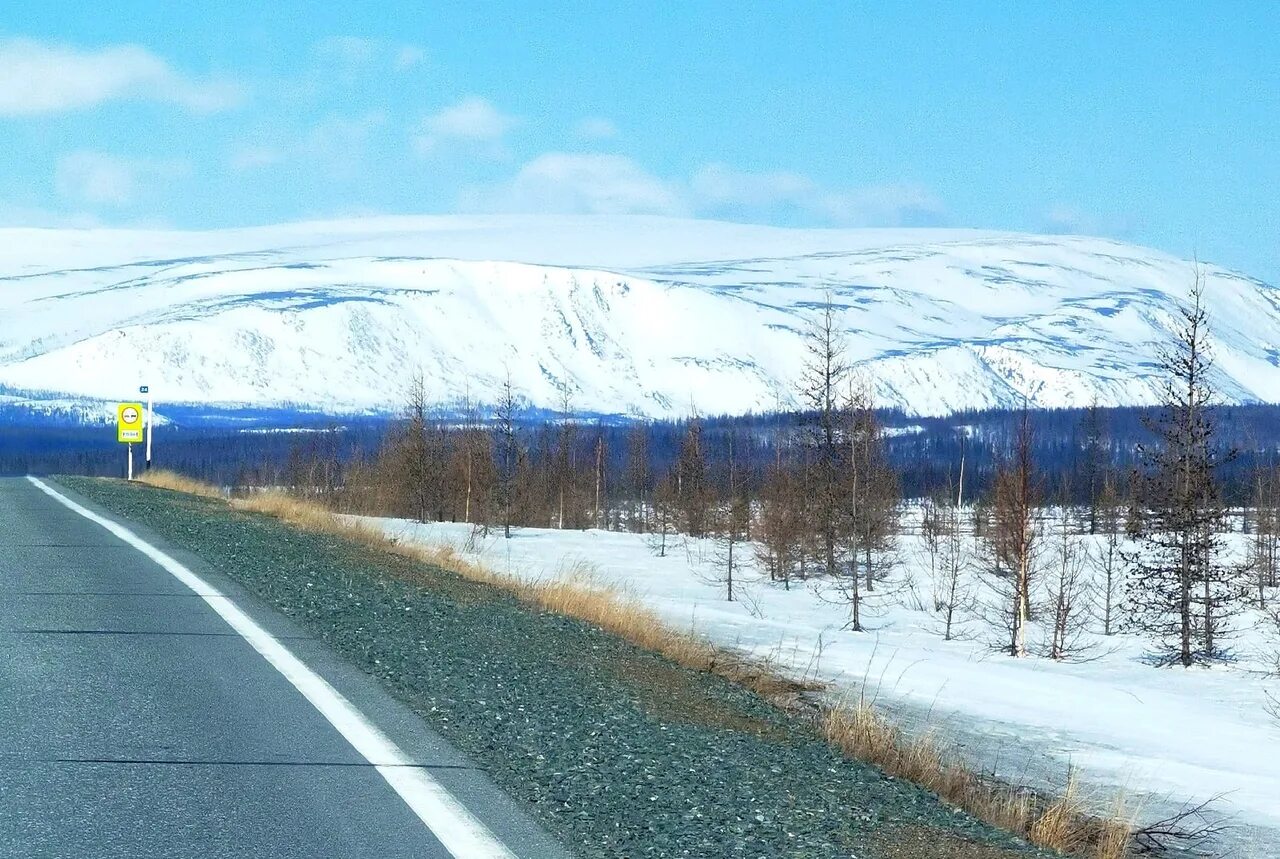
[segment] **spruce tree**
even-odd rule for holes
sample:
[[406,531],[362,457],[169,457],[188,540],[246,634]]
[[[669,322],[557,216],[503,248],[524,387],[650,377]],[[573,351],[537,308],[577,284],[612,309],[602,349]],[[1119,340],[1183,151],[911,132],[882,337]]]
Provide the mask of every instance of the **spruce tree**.
[[1159,362],[1165,375],[1162,409],[1148,422],[1155,441],[1139,449],[1145,472],[1141,484],[1145,509],[1139,537],[1140,546],[1131,558],[1132,571],[1127,584],[1127,604],[1133,624],[1154,639],[1164,664],[1190,665],[1224,655],[1222,636],[1241,592],[1237,572],[1224,559],[1224,534],[1228,529],[1217,476],[1223,457],[1216,448],[1209,334],[1202,279],[1198,272],[1187,302],[1178,307],[1172,346],[1162,351]]

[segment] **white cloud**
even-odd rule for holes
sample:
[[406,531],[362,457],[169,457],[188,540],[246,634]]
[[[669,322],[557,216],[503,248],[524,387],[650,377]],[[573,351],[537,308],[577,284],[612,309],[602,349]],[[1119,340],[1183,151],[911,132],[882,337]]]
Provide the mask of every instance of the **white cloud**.
[[414,142],[415,149],[421,155],[427,156],[463,149],[497,155],[503,154],[503,142],[507,134],[518,122],[515,118],[502,112],[486,99],[476,96],[468,96],[460,101],[424,119]]
[[1077,206],[1060,203],[1052,206],[1042,214],[1039,230],[1051,234],[1081,235],[1088,236],[1106,236],[1123,240],[1132,238],[1139,232],[1140,224],[1133,219],[1112,217],[1089,212]]
[[55,169],[55,188],[58,194],[69,199],[97,204],[126,205],[132,200],[135,191],[136,181],[135,171],[130,165],[102,153],[87,151],[78,151],[60,158]]
[[358,174],[368,160],[371,145],[376,132],[387,124],[388,118],[386,112],[375,110],[360,115],[350,116],[334,114],[323,119],[314,126],[295,144],[294,153],[300,160],[323,164],[328,171],[341,178],[349,178]]
[[710,164],[695,173],[690,182],[691,190],[702,208],[767,207],[782,203],[801,204],[815,197],[820,192],[815,183],[803,175],[784,171],[752,173],[735,171],[721,164]]
[[174,104],[198,112],[213,112],[233,106],[243,99],[243,88],[229,81],[191,79],[173,69],[167,62],[141,47],[133,45],[119,45],[96,49],[84,49],[23,39],[0,40],[0,116],[33,115],[83,109],[106,101],[122,99],[143,99]]
[[574,131],[577,136],[585,139],[600,140],[615,138],[619,133],[617,126],[612,120],[602,117],[589,117],[581,120],[575,127]]
[[838,190],[826,189],[806,175],[788,171],[746,172],[736,171],[722,164],[710,164],[696,172],[689,183],[693,206],[704,214],[769,219],[778,216],[841,226],[922,226],[939,224],[946,219],[945,205],[931,192],[922,186],[911,184],[885,184]]
[[87,150],[79,150],[61,157],[56,164],[54,174],[54,188],[59,195],[77,203],[121,207],[132,204],[143,182],[176,178],[188,173],[191,168],[185,162],[123,159],[105,153]]
[[921,185],[911,183],[874,185],[843,191],[820,193],[815,203],[816,211],[833,224],[851,226],[893,227],[897,226],[912,227],[937,226],[947,222],[946,206],[932,191]]
[[19,204],[0,200],[0,226],[13,227],[50,228],[69,228],[82,229],[100,226],[102,221],[94,215],[86,212],[58,212],[37,206]]
[[474,191],[464,196],[463,207],[502,211],[605,214],[689,214],[689,210],[678,186],[648,173],[633,161],[622,156],[605,154],[579,154],[554,152],[544,154],[525,164],[511,181],[502,185]]
[[244,172],[281,163],[285,158],[285,153],[281,148],[272,146],[247,146],[234,151],[229,160],[229,165],[234,172]]
[[321,169],[332,178],[346,179],[357,175],[366,166],[376,133],[387,125],[388,117],[384,111],[376,110],[357,115],[329,114],[305,129],[294,133],[266,133],[258,135],[254,142],[231,149],[226,157],[226,165],[232,172],[243,173],[280,165],[299,166],[312,170]]
[[406,44],[399,47],[396,53],[393,65],[397,71],[404,71],[413,68],[425,61],[427,53],[421,47]]
[[334,36],[318,40],[311,49],[319,59],[349,73],[384,67],[389,67],[397,71],[405,71],[418,65],[426,59],[426,52],[418,45],[390,42],[379,39],[354,36]]
[[356,67],[369,65],[375,60],[380,50],[380,44],[373,39],[351,36],[336,36],[322,39],[315,44],[314,49],[320,58],[348,67]]
[[765,222],[777,220],[840,226],[932,226],[944,222],[947,213],[941,201],[924,187],[908,184],[885,184],[835,191],[824,188],[804,174],[787,171],[741,172],[716,163],[698,170],[688,181],[670,180],[654,175],[629,158],[614,154],[548,152],[525,164],[512,179],[504,183],[470,190],[461,198],[464,209],[574,213],[626,213],[728,217]]

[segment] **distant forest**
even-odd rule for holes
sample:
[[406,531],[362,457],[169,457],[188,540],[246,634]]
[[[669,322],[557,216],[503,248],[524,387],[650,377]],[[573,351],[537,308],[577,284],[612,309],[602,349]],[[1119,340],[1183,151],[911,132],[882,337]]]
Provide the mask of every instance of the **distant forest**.
[[[409,425],[406,418],[307,418],[288,427],[162,426],[156,431],[154,463],[228,488],[298,485],[300,472],[317,462],[336,464],[339,471],[327,479],[342,481],[341,468],[376,458]],[[972,411],[944,417],[912,417],[892,409],[876,412],[883,429],[889,465],[897,472],[903,497],[929,497],[955,482],[963,454],[967,492],[987,493],[999,462],[1013,449],[1021,416],[1018,410]],[[1087,503],[1090,470],[1102,466],[1121,476],[1139,464],[1139,447],[1152,441],[1146,420],[1159,411],[1153,408],[1031,410],[1032,456],[1046,487],[1065,487],[1073,502]],[[566,457],[593,472],[599,459],[606,495],[614,492],[634,455],[637,426],[643,426],[650,473],[665,474],[675,465],[691,424],[690,419],[643,422],[527,412],[518,416],[513,427],[530,468],[551,468],[550,457]],[[124,448],[115,442],[112,428],[104,426],[52,425],[0,420],[0,475],[68,473],[122,477],[125,466]],[[728,448],[733,445],[736,479],[758,486],[783,447],[812,420],[812,414],[790,413],[697,418],[708,463],[729,463]],[[1226,501],[1245,503],[1256,471],[1280,460],[1280,405],[1215,406],[1216,442],[1224,456],[1219,474]],[[464,431],[452,415],[436,422],[444,433]],[[728,472],[712,467],[707,475],[713,485],[728,483]],[[493,430],[493,419],[480,419],[475,428]],[[566,439],[573,449],[561,449]]]

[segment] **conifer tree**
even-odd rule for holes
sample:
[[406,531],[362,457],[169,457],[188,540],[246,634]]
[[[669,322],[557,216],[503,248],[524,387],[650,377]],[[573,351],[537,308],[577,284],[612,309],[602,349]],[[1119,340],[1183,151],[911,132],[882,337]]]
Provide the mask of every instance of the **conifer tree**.
[[1127,604],[1134,624],[1153,638],[1166,664],[1187,666],[1224,656],[1223,635],[1240,594],[1236,571],[1224,561],[1224,534],[1227,524],[1216,475],[1223,458],[1216,447],[1209,335],[1202,277],[1198,271],[1187,302],[1178,306],[1173,346],[1163,351],[1159,360],[1165,375],[1164,400],[1159,415],[1148,422],[1156,440],[1140,450],[1145,468],[1143,483],[1145,511],[1140,536],[1140,548],[1130,557],[1132,569],[1127,585]]

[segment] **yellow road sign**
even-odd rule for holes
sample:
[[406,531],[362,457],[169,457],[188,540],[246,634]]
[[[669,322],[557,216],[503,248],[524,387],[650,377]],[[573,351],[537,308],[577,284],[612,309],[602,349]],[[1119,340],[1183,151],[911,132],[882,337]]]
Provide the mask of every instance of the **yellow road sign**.
[[141,443],[144,439],[143,431],[144,425],[144,406],[139,403],[122,403],[117,406],[117,437],[119,443]]

